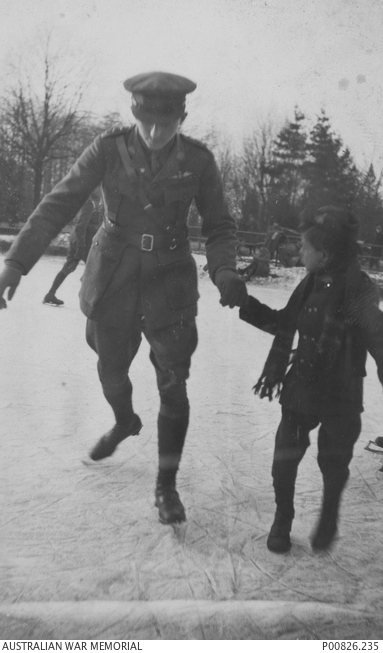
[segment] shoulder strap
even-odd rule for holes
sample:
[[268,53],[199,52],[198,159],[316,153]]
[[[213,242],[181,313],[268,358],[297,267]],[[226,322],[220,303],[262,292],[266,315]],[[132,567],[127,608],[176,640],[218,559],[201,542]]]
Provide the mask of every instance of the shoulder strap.
[[116,143],[124,166],[128,176],[135,175],[138,180],[138,197],[142,205],[145,212],[156,222],[159,227],[168,233],[168,235],[174,234],[175,228],[170,233],[168,229],[160,212],[155,209],[149,200],[143,188],[141,180],[137,172],[134,167],[126,145],[125,139],[123,135],[119,135],[116,139]]
[[[124,166],[129,178],[133,174],[138,178],[137,173],[132,163],[128,150],[126,146],[125,140],[123,135],[119,135],[116,139],[116,143]],[[153,208],[142,187],[141,181],[139,179],[138,192],[138,196],[142,204],[145,211],[149,211]]]

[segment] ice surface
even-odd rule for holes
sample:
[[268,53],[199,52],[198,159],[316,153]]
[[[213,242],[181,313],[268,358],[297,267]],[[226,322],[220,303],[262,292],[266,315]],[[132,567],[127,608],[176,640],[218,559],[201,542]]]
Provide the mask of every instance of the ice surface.
[[[273,518],[274,504],[270,472],[274,435],[279,419],[280,405],[254,397],[251,388],[260,373],[272,338],[239,321],[238,310],[220,307],[218,292],[202,269],[205,259],[196,255],[200,272],[199,347],[193,359],[189,389],[192,416],[177,485],[189,518],[185,526],[176,530],[159,523],[153,495],[157,461],[156,418],[159,401],[147,345],[144,341],[131,369],[135,407],[144,424],[140,435],[121,444],[113,457],[89,468],[81,462],[91,446],[112,424],[111,411],[102,396],[96,372],[96,357],[84,340],[85,319],[77,306],[82,264],[65,282],[56,294],[66,302],[63,308],[51,308],[41,303],[64,259],[45,256],[22,282],[7,310],[1,311],[0,376],[1,438],[1,539],[0,600],[4,602],[235,600],[321,602],[383,613],[383,475],[379,470],[380,457],[364,450],[366,444],[382,433],[382,391],[372,359],[368,361],[362,434],[357,444],[342,508],[339,540],[330,554],[313,555],[308,539],[316,521],[321,499],[321,476],[316,463],[316,435],[299,469],[296,493],[296,517],[292,530],[293,547],[288,555],[271,554],[266,547],[266,537]],[[297,279],[291,270],[283,280],[249,284],[249,291],[274,307],[283,307]]]

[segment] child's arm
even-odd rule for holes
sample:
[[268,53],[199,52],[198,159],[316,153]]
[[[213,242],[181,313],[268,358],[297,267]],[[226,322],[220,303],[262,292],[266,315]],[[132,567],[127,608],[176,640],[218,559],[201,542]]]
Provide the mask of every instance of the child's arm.
[[245,305],[241,306],[239,313],[239,318],[254,326],[275,336],[281,314],[284,309],[280,310],[271,309],[270,307],[262,303],[251,295],[248,295]]

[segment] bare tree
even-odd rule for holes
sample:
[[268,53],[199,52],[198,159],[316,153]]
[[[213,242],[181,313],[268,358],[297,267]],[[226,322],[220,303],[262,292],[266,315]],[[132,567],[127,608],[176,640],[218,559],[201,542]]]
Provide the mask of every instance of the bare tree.
[[239,166],[238,157],[234,149],[231,139],[214,129],[210,129],[205,135],[203,140],[213,152],[221,175],[226,198],[230,212],[238,224],[241,217],[240,205],[240,201],[238,193],[239,186],[238,181],[238,170]]
[[[100,134],[115,127],[119,127],[123,126],[120,114],[116,112],[112,112],[101,117],[88,113],[82,114],[81,122],[70,133],[68,137],[63,142],[62,147],[60,146],[58,154],[62,154],[62,156],[52,159],[45,165],[43,189],[42,190],[43,195],[50,191],[57,182],[65,175],[76,160],[88,145]],[[65,146],[65,152],[61,151]]]
[[270,197],[273,180],[270,172],[273,155],[273,144],[276,133],[276,127],[274,121],[270,118],[259,120],[257,129],[253,131],[252,135],[246,138],[243,145],[243,154],[241,158],[240,181],[243,193],[242,208],[242,218],[243,226],[247,229],[266,230],[272,218],[270,210]]
[[64,159],[71,156],[70,145],[73,140],[73,133],[80,128],[83,118],[80,107],[83,92],[80,87],[74,90],[68,70],[64,71],[64,65],[58,53],[54,53],[51,44],[51,39],[48,34],[40,54],[39,69],[28,73],[19,71],[16,83],[9,89],[3,102],[2,113],[2,130],[16,156],[21,158],[33,173],[33,208],[40,202],[43,185],[44,171],[48,163],[56,159]]

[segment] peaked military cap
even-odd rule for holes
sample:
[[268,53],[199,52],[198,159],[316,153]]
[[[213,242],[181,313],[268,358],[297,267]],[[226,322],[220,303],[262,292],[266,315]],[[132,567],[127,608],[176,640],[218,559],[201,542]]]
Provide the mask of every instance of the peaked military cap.
[[132,111],[134,116],[141,121],[157,119],[155,118],[173,120],[182,117],[185,112],[185,99],[187,94],[192,92],[196,89],[196,84],[187,78],[174,74],[162,72],[150,72],[137,75],[124,81],[124,85],[125,89],[132,93]]

